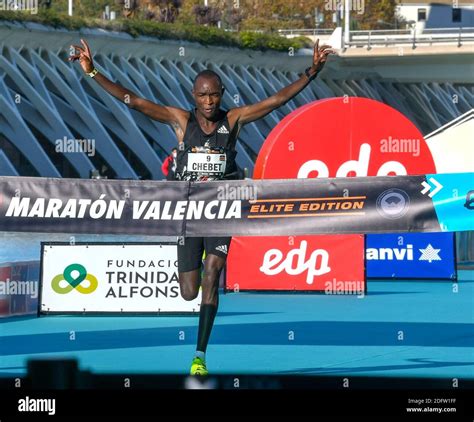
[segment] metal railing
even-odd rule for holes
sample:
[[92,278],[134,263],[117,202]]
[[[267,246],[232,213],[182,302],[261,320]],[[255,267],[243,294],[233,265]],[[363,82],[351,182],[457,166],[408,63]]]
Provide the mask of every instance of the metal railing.
[[[466,43],[474,42],[474,27],[461,27],[457,28],[427,28],[422,30],[418,30],[414,28],[353,31],[350,32],[350,42],[342,42],[343,49],[354,47],[366,47],[369,51],[372,47],[379,46],[384,46],[410,45],[414,49],[418,45],[447,44],[455,44],[459,47]],[[300,35],[304,36],[319,35],[331,35],[335,29],[281,29],[277,32],[283,36],[289,36]]]
[[445,34],[456,34],[460,32],[463,33],[474,33],[474,27],[459,27],[457,28],[424,28],[422,32],[423,32],[424,35]]
[[461,28],[445,28],[427,29],[420,32],[412,29],[388,31],[390,30],[356,31],[350,31],[350,42],[343,42],[343,49],[354,47],[365,47],[369,50],[375,46],[387,46],[410,45],[414,49],[418,45],[449,44],[456,44],[459,48],[465,43],[474,42],[474,28]]
[[333,33],[334,29],[319,29],[313,28],[315,29],[279,29],[278,31],[279,35],[285,36],[292,35],[300,35],[304,36],[319,35],[330,35]]

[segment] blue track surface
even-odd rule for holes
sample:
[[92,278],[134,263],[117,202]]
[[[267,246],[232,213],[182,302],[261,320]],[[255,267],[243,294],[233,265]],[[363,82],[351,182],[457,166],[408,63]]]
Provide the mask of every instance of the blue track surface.
[[[368,296],[329,296],[313,294],[237,293],[221,295],[220,309],[207,353],[208,367],[213,374],[282,374],[347,375],[397,377],[421,377],[474,379],[474,271],[460,271],[457,293],[454,282],[447,281],[368,281]],[[27,359],[32,358],[59,357],[77,357],[81,369],[101,373],[187,373],[195,346],[198,317],[102,316],[48,316],[39,318],[26,317],[0,320],[0,374],[7,377],[25,373]],[[70,340],[72,331],[76,340]]]

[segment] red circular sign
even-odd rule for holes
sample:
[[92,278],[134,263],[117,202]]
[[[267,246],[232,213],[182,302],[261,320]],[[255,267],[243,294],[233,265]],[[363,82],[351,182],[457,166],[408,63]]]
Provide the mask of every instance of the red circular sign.
[[380,102],[365,98],[351,97],[341,97],[316,101],[300,108],[284,118],[270,133],[261,149],[256,162],[253,177],[257,179],[286,178],[332,177],[419,174],[436,173],[436,168],[430,151],[421,133],[412,122],[398,111]]

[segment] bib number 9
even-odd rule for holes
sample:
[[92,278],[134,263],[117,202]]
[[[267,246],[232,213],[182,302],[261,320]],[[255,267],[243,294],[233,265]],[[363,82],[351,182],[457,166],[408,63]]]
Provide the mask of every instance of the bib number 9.
[[187,171],[195,174],[214,175],[216,176],[225,174],[226,164],[226,154],[215,154],[193,153],[188,153],[188,162]]

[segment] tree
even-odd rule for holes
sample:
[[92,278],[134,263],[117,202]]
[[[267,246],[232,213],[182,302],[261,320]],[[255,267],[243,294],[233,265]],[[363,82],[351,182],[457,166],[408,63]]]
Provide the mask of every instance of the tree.
[[236,28],[238,31],[240,22],[244,19],[244,17],[240,9],[234,8],[229,8],[225,10],[224,17],[223,19],[227,26],[231,27],[232,28]]
[[365,5],[363,13],[358,13],[355,10],[351,15],[351,19],[357,21],[359,28],[363,30],[376,29],[387,29],[387,26],[395,26],[396,17],[395,13],[396,5],[395,0],[365,0]]
[[212,6],[207,6],[195,5],[193,8],[193,12],[195,16],[196,23],[200,24],[204,24],[213,26],[217,26],[218,22],[221,20],[222,14],[220,10],[216,7]]
[[40,8],[49,9],[51,6],[51,0],[40,0],[39,2],[39,6]]
[[126,18],[131,18],[137,16],[140,7],[140,3],[139,0],[115,0],[115,4],[122,7],[122,15]]
[[157,20],[168,23],[173,23],[177,18],[179,14],[179,10],[183,4],[183,0],[156,0],[154,2],[159,10],[160,11],[159,16]]

